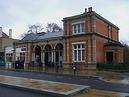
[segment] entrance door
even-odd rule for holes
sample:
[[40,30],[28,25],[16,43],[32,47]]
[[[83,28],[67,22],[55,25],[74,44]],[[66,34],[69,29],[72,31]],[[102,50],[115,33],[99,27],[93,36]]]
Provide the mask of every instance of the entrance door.
[[61,44],[57,44],[55,50],[56,48],[56,63],[59,65],[64,65],[62,64],[63,62],[63,45]]
[[45,48],[45,59],[44,57],[45,66],[46,66],[50,67],[52,63],[52,57],[51,53],[52,49],[51,51],[51,46],[50,45],[46,45]]
[[113,63],[113,52],[106,52],[106,62],[109,63]]
[[36,46],[35,51],[35,59],[36,65],[39,65],[41,62],[41,50],[40,46]]

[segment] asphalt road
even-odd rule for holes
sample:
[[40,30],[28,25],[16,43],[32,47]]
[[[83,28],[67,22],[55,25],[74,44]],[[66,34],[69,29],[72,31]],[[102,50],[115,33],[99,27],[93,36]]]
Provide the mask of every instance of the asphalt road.
[[34,93],[27,91],[17,89],[5,87],[6,86],[0,86],[0,97],[51,97],[49,96],[48,96],[42,94]]
[[[103,81],[96,77],[86,77],[78,76],[64,75],[52,74],[46,73],[42,73],[26,72],[20,72],[12,71],[4,70],[0,70],[0,75],[5,75],[12,76],[21,77],[30,78],[43,80],[47,80],[60,82],[71,83],[75,84],[86,85],[91,86],[91,88],[103,90],[113,91],[125,93],[129,93],[129,85],[121,84],[116,84]],[[25,96],[20,96],[23,97],[27,97]],[[11,96],[9,97],[13,97],[15,96]],[[41,96],[37,96],[35,97],[39,97]],[[31,96],[26,96],[29,97]],[[1,95],[0,97],[2,97]]]

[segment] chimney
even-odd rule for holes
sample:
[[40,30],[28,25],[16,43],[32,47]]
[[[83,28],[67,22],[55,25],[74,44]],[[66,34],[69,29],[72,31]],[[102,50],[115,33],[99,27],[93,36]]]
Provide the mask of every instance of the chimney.
[[2,27],[0,27],[0,37],[2,37],[2,31],[3,33],[2,28]]
[[88,12],[92,12],[92,7],[89,7],[88,10]]
[[87,8],[85,8],[85,13],[87,13]]
[[9,38],[12,38],[12,29],[9,29]]

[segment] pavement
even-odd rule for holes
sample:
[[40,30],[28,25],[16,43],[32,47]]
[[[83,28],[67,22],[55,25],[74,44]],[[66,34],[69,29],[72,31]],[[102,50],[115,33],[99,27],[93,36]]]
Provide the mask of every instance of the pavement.
[[34,72],[24,72],[4,70],[0,70],[0,75],[12,76],[19,77],[29,78],[41,80],[55,81],[58,82],[69,83],[74,84],[85,85],[89,86],[93,89],[105,90],[124,93],[129,93],[129,86],[128,84],[116,83],[111,83],[103,80],[98,77],[94,76],[82,76],[74,75],[58,74],[49,73],[37,72],[38,73]]
[[53,97],[53,96],[56,97],[66,97],[77,94],[78,93],[81,91],[89,91],[90,87],[89,86],[79,85],[66,83],[56,82],[43,80],[39,80],[27,78],[19,77],[14,77],[10,76],[0,75],[0,85],[2,85],[8,87],[13,87],[13,88],[26,90],[34,92],[41,93],[44,95],[51,95]]

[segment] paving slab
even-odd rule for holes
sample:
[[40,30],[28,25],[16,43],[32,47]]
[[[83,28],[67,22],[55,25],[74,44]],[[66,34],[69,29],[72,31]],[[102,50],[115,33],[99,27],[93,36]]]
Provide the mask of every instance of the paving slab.
[[0,84],[3,85],[10,87],[21,89],[28,90],[34,92],[41,93],[54,96],[59,97],[67,97],[72,96],[82,91],[87,91],[91,88],[88,86],[73,84],[65,83],[57,82],[42,80],[31,79],[27,78],[20,77],[6,76],[0,75]]

